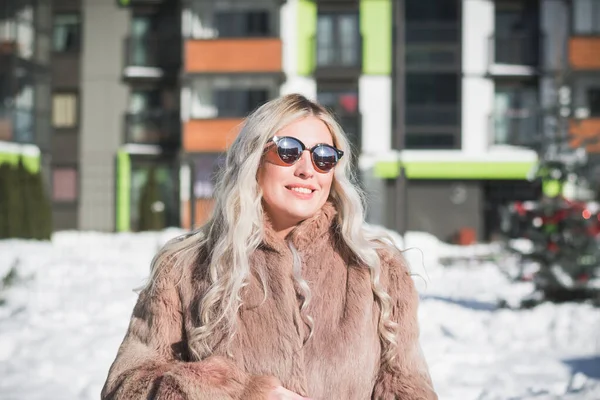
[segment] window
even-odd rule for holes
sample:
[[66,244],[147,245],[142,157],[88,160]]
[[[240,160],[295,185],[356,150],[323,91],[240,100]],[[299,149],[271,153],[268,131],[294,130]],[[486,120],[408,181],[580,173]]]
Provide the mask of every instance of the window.
[[460,80],[458,74],[452,73],[406,73],[406,100],[409,105],[428,105],[451,104],[459,104],[459,90]]
[[317,95],[317,99],[320,104],[328,108],[338,115],[352,115],[358,113],[358,94],[357,90],[330,90],[328,91],[320,91]]
[[573,29],[576,34],[600,35],[600,11],[600,0],[573,0]]
[[54,128],[66,128],[75,127],[78,121],[77,114],[77,95],[72,93],[61,93],[59,94],[54,94],[53,97],[52,123]]
[[58,52],[76,52],[80,50],[80,42],[81,38],[80,25],[80,16],[77,14],[59,14],[54,17],[53,40],[53,51]]
[[600,87],[589,88],[587,92],[588,94],[588,101],[590,116],[595,117],[600,117]]
[[457,147],[456,140],[456,135],[443,133],[412,133],[408,132],[406,135],[406,141],[405,145],[407,149],[453,149]]
[[406,0],[405,5],[406,22],[450,22],[458,20],[459,5],[459,1],[443,0],[445,1],[433,0]]
[[360,39],[358,17],[357,13],[323,13],[318,15],[317,28],[317,66],[340,66],[351,67],[360,65]]
[[244,117],[257,108],[269,100],[269,94],[268,90],[256,89],[247,90],[233,89],[220,89],[215,91],[215,104],[218,110],[218,117]]
[[77,169],[70,167],[55,167],[52,172],[52,186],[53,200],[57,202],[73,202],[77,200]]
[[268,37],[271,33],[269,15],[268,11],[264,10],[256,10],[252,11],[236,11],[220,12],[215,15],[215,25],[219,37]]

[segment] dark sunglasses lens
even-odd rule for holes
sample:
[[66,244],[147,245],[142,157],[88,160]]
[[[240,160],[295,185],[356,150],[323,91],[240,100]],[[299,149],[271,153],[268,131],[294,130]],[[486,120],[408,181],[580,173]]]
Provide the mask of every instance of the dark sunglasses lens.
[[277,147],[279,156],[284,163],[288,164],[292,164],[296,162],[301,156],[303,150],[301,143],[296,140],[292,138],[283,138],[277,142]]
[[312,154],[313,160],[315,164],[320,170],[324,171],[328,171],[335,167],[339,159],[337,151],[332,147],[328,145],[318,145],[314,150]]

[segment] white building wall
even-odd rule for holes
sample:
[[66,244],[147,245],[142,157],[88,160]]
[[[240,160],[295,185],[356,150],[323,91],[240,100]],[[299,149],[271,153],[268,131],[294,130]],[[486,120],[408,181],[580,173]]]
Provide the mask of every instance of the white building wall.
[[462,110],[461,114],[462,120],[462,152],[468,155],[473,155],[487,151],[489,142],[490,124],[490,116],[493,110],[494,94],[494,82],[485,76],[487,70],[490,50],[489,39],[494,29],[494,3],[489,0],[463,0],[462,60],[463,68],[462,95]]
[[280,32],[282,41],[283,63],[283,70],[287,80],[281,86],[280,91],[280,95],[295,93],[301,94],[312,100],[316,100],[317,89],[315,78],[308,76],[302,76],[298,74],[298,50],[297,45],[298,19],[297,14],[298,0],[287,0],[280,9]]
[[80,185],[79,218],[80,229],[87,230],[112,231],[115,227],[115,156],[121,144],[123,129],[123,112],[127,110],[128,86],[122,82],[123,52],[123,38],[127,35],[130,17],[129,10],[118,8],[115,2],[105,2],[93,0],[83,0],[82,5],[83,32],[82,37],[82,48],[86,50],[81,62],[80,135],[79,143],[80,171],[79,181]]
[[392,138],[392,81],[390,76],[362,75],[359,79],[359,106],[362,117],[362,135],[361,139],[362,145],[361,149],[363,154],[368,157],[375,154],[388,152],[391,148]]

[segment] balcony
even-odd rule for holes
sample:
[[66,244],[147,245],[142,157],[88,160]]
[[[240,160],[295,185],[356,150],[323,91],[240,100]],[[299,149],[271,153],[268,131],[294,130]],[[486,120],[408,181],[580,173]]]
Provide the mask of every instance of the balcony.
[[314,63],[315,69],[314,74],[316,78],[356,78],[361,75],[362,67],[362,37],[359,36],[358,40],[354,43],[344,45],[341,43],[334,43],[322,44],[318,43],[317,37],[312,38],[313,53],[315,57]]
[[541,60],[543,59],[541,54],[542,44],[542,35],[513,34],[500,36],[495,35],[491,35],[488,40],[489,45],[488,64],[488,74],[498,76],[530,76],[538,74],[541,68]]
[[529,147],[537,147],[542,137],[543,131],[543,119],[541,114],[534,110],[526,109],[514,109],[500,115],[496,114],[489,115],[489,129],[490,127],[489,142],[490,145],[507,145]]
[[187,40],[184,47],[185,57],[185,72],[191,74],[261,73],[266,74],[282,74],[282,43],[280,38],[267,37],[267,38],[231,39],[213,39]]
[[179,49],[180,37],[176,40],[171,40],[154,35],[139,37],[129,36],[124,39],[124,69],[123,74],[126,79],[158,79],[168,76],[172,76],[176,75],[180,62],[180,53]]
[[571,67],[576,70],[595,70],[600,69],[600,57],[597,56],[600,54],[600,36],[590,36],[588,37],[571,37],[568,47],[569,61]]
[[127,113],[124,117],[124,143],[131,144],[156,145],[166,149],[178,149],[180,144],[181,121],[178,114],[173,112],[169,113],[161,110],[152,110],[147,112],[137,113]]

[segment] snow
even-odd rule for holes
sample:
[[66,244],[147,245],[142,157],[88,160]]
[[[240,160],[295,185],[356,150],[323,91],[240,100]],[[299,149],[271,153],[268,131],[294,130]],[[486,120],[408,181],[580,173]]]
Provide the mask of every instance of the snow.
[[[495,302],[500,298],[516,298],[531,290],[527,283],[517,285],[508,282],[492,263],[480,261],[482,256],[494,250],[488,245],[461,247],[447,245],[424,233],[410,232],[402,240],[422,298],[420,310],[421,342],[440,399],[456,400],[527,399],[600,399],[600,310],[586,304],[544,304],[529,310],[498,309]],[[132,309],[137,297],[134,289],[144,284],[152,257],[163,242],[183,231],[168,230],[159,233],[107,234],[84,232],[62,232],[54,235],[52,243],[15,240],[0,241],[0,278],[16,265],[17,282],[0,291],[0,335],[0,398],[4,400],[31,399],[53,400],[98,399],[109,367],[124,336]],[[440,259],[458,256],[459,264],[443,267]]]

